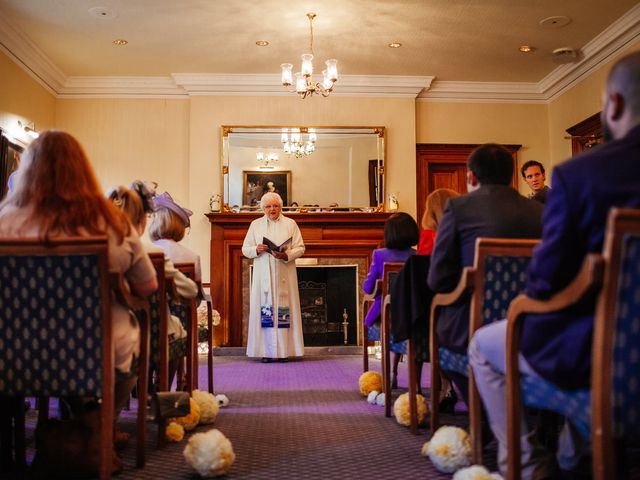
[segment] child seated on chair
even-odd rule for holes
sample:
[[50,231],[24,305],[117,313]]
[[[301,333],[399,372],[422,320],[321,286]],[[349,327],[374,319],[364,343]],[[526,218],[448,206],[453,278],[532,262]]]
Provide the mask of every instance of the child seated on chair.
[[[109,191],[107,195],[109,199],[126,214],[133,226],[142,237],[147,223],[147,215],[153,212],[153,198],[155,186],[146,184],[138,179],[132,185],[130,189],[124,186],[117,187]],[[179,296],[188,299],[195,298],[198,293],[198,289],[196,283],[177,270],[168,256],[165,256],[164,270],[166,276],[172,278]],[[187,333],[179,319],[171,314],[167,304],[167,321],[169,341],[169,351],[174,352],[184,350],[184,345]],[[177,354],[170,357],[169,374],[169,386],[178,368],[182,356]],[[143,237],[142,242],[144,248],[147,253],[157,252],[164,253],[163,249],[147,241]]]
[[[412,247],[418,243],[419,235],[418,227],[414,219],[407,213],[399,212],[390,216],[384,224],[384,248],[374,250],[369,271],[363,285],[364,292],[369,294],[373,293],[377,280],[382,279],[384,262],[404,262],[411,256],[417,253]],[[368,339],[374,341],[380,341],[381,337],[380,332],[381,308],[382,299],[379,291],[373,305],[369,310],[364,321],[368,329]],[[392,343],[391,349],[393,356],[392,388],[397,388],[397,379],[398,365],[402,354],[406,354],[406,342]]]

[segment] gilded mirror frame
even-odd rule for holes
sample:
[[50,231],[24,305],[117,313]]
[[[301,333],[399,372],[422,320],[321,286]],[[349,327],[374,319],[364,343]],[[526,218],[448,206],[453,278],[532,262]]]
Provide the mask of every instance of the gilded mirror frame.
[[[248,172],[255,172],[259,168],[245,164],[251,160],[238,160],[241,149],[238,142],[247,142],[245,156],[258,155],[247,151],[263,149],[252,144],[250,139],[262,139],[270,145],[266,150],[276,151],[286,160],[283,166],[264,165],[265,173],[263,181],[266,186],[258,185],[268,191],[266,185],[273,175],[277,187],[278,172],[288,171],[287,197],[289,201],[284,210],[306,212],[325,211],[373,212],[383,210],[385,193],[385,167],[386,155],[385,126],[319,126],[263,125],[259,126],[243,125],[224,125],[220,127],[221,137],[221,174],[223,202],[222,211],[240,213],[257,211],[256,200],[245,195],[245,191],[253,189],[256,185],[244,185]],[[293,181],[291,178],[292,162],[297,162],[300,169],[305,168],[302,159],[320,158],[320,154],[329,138],[343,146],[338,147],[332,146],[334,150],[348,150],[349,157],[344,166],[340,166],[342,161],[334,158],[333,162],[322,163],[323,169],[310,176],[305,170],[305,182],[309,183],[311,178],[315,179],[316,185],[323,184],[318,175],[331,175],[326,165],[338,165],[342,169],[350,169],[347,174],[334,176],[348,182],[348,199],[357,198],[357,202],[309,201],[304,197],[305,193],[299,172],[293,172]],[[302,137],[308,139],[310,133],[316,133],[318,149],[307,157],[303,155],[285,154],[281,140],[283,128],[290,132],[297,128]],[[357,148],[348,144],[351,140],[354,144],[367,146]],[[274,182],[268,185],[273,192]],[[350,190],[358,188],[355,194]],[[325,184],[334,184],[325,180]]]

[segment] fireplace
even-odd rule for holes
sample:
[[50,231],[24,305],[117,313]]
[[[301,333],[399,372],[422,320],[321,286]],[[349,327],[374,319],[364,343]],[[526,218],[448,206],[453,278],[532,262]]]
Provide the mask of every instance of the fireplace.
[[[372,252],[382,244],[384,223],[390,214],[382,212],[315,212],[311,213],[288,213],[287,216],[294,219],[300,228],[306,248],[305,255],[296,262],[299,266],[303,264],[324,265],[356,265],[357,277],[356,290],[357,294],[355,315],[348,313],[350,325],[358,329],[355,337],[348,331],[348,344],[360,343],[362,314],[357,308],[362,302],[361,286],[370,264]],[[250,223],[261,215],[250,213],[208,213],[208,217],[211,227],[211,250],[210,254],[211,290],[213,305],[221,314],[221,323],[214,331],[214,343],[218,346],[246,346],[246,321],[248,317],[249,273],[250,260],[242,256],[241,245]],[[351,323],[354,315],[359,321]],[[338,312],[340,321],[343,312]]]
[[[304,342],[305,346],[358,345],[360,329],[359,320],[360,316],[359,307],[361,300],[361,286],[366,274],[366,263],[363,259],[333,257],[335,258],[301,258],[296,261],[303,328]],[[247,343],[250,302],[250,290],[252,270],[252,260],[243,259],[242,276],[242,315],[243,347]],[[346,308],[347,342],[344,342],[344,316]]]

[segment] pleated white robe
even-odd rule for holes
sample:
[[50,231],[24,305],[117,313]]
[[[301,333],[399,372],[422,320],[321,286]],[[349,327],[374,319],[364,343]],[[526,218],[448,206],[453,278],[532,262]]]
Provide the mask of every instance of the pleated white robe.
[[[248,327],[247,356],[275,358],[300,357],[304,355],[304,348],[301,315],[295,259],[303,255],[305,248],[300,231],[295,221],[281,214],[274,222],[266,215],[253,221],[244,239],[242,250],[244,256],[253,260],[253,276],[251,282],[250,309]],[[292,241],[287,250],[288,261],[278,260],[270,254],[265,252],[258,256],[256,250],[257,245],[262,243],[263,237],[267,237],[278,246],[291,237]],[[264,301],[263,285],[266,281],[270,285],[274,328],[263,328],[261,322],[261,305]],[[287,289],[290,324],[290,328],[278,328],[277,312],[281,289]]]

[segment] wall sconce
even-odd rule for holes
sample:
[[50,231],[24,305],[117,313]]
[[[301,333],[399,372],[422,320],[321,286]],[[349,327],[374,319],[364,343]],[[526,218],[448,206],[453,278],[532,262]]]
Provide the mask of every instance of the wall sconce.
[[262,165],[258,167],[261,170],[270,170],[275,168],[274,163],[278,161],[280,157],[276,153],[272,153],[264,154],[263,152],[259,152],[256,156],[257,161],[262,163]]
[[21,129],[30,137],[33,139],[38,138],[39,134],[35,129],[35,125],[33,122],[29,123],[23,123],[22,121],[18,120],[18,124]]

